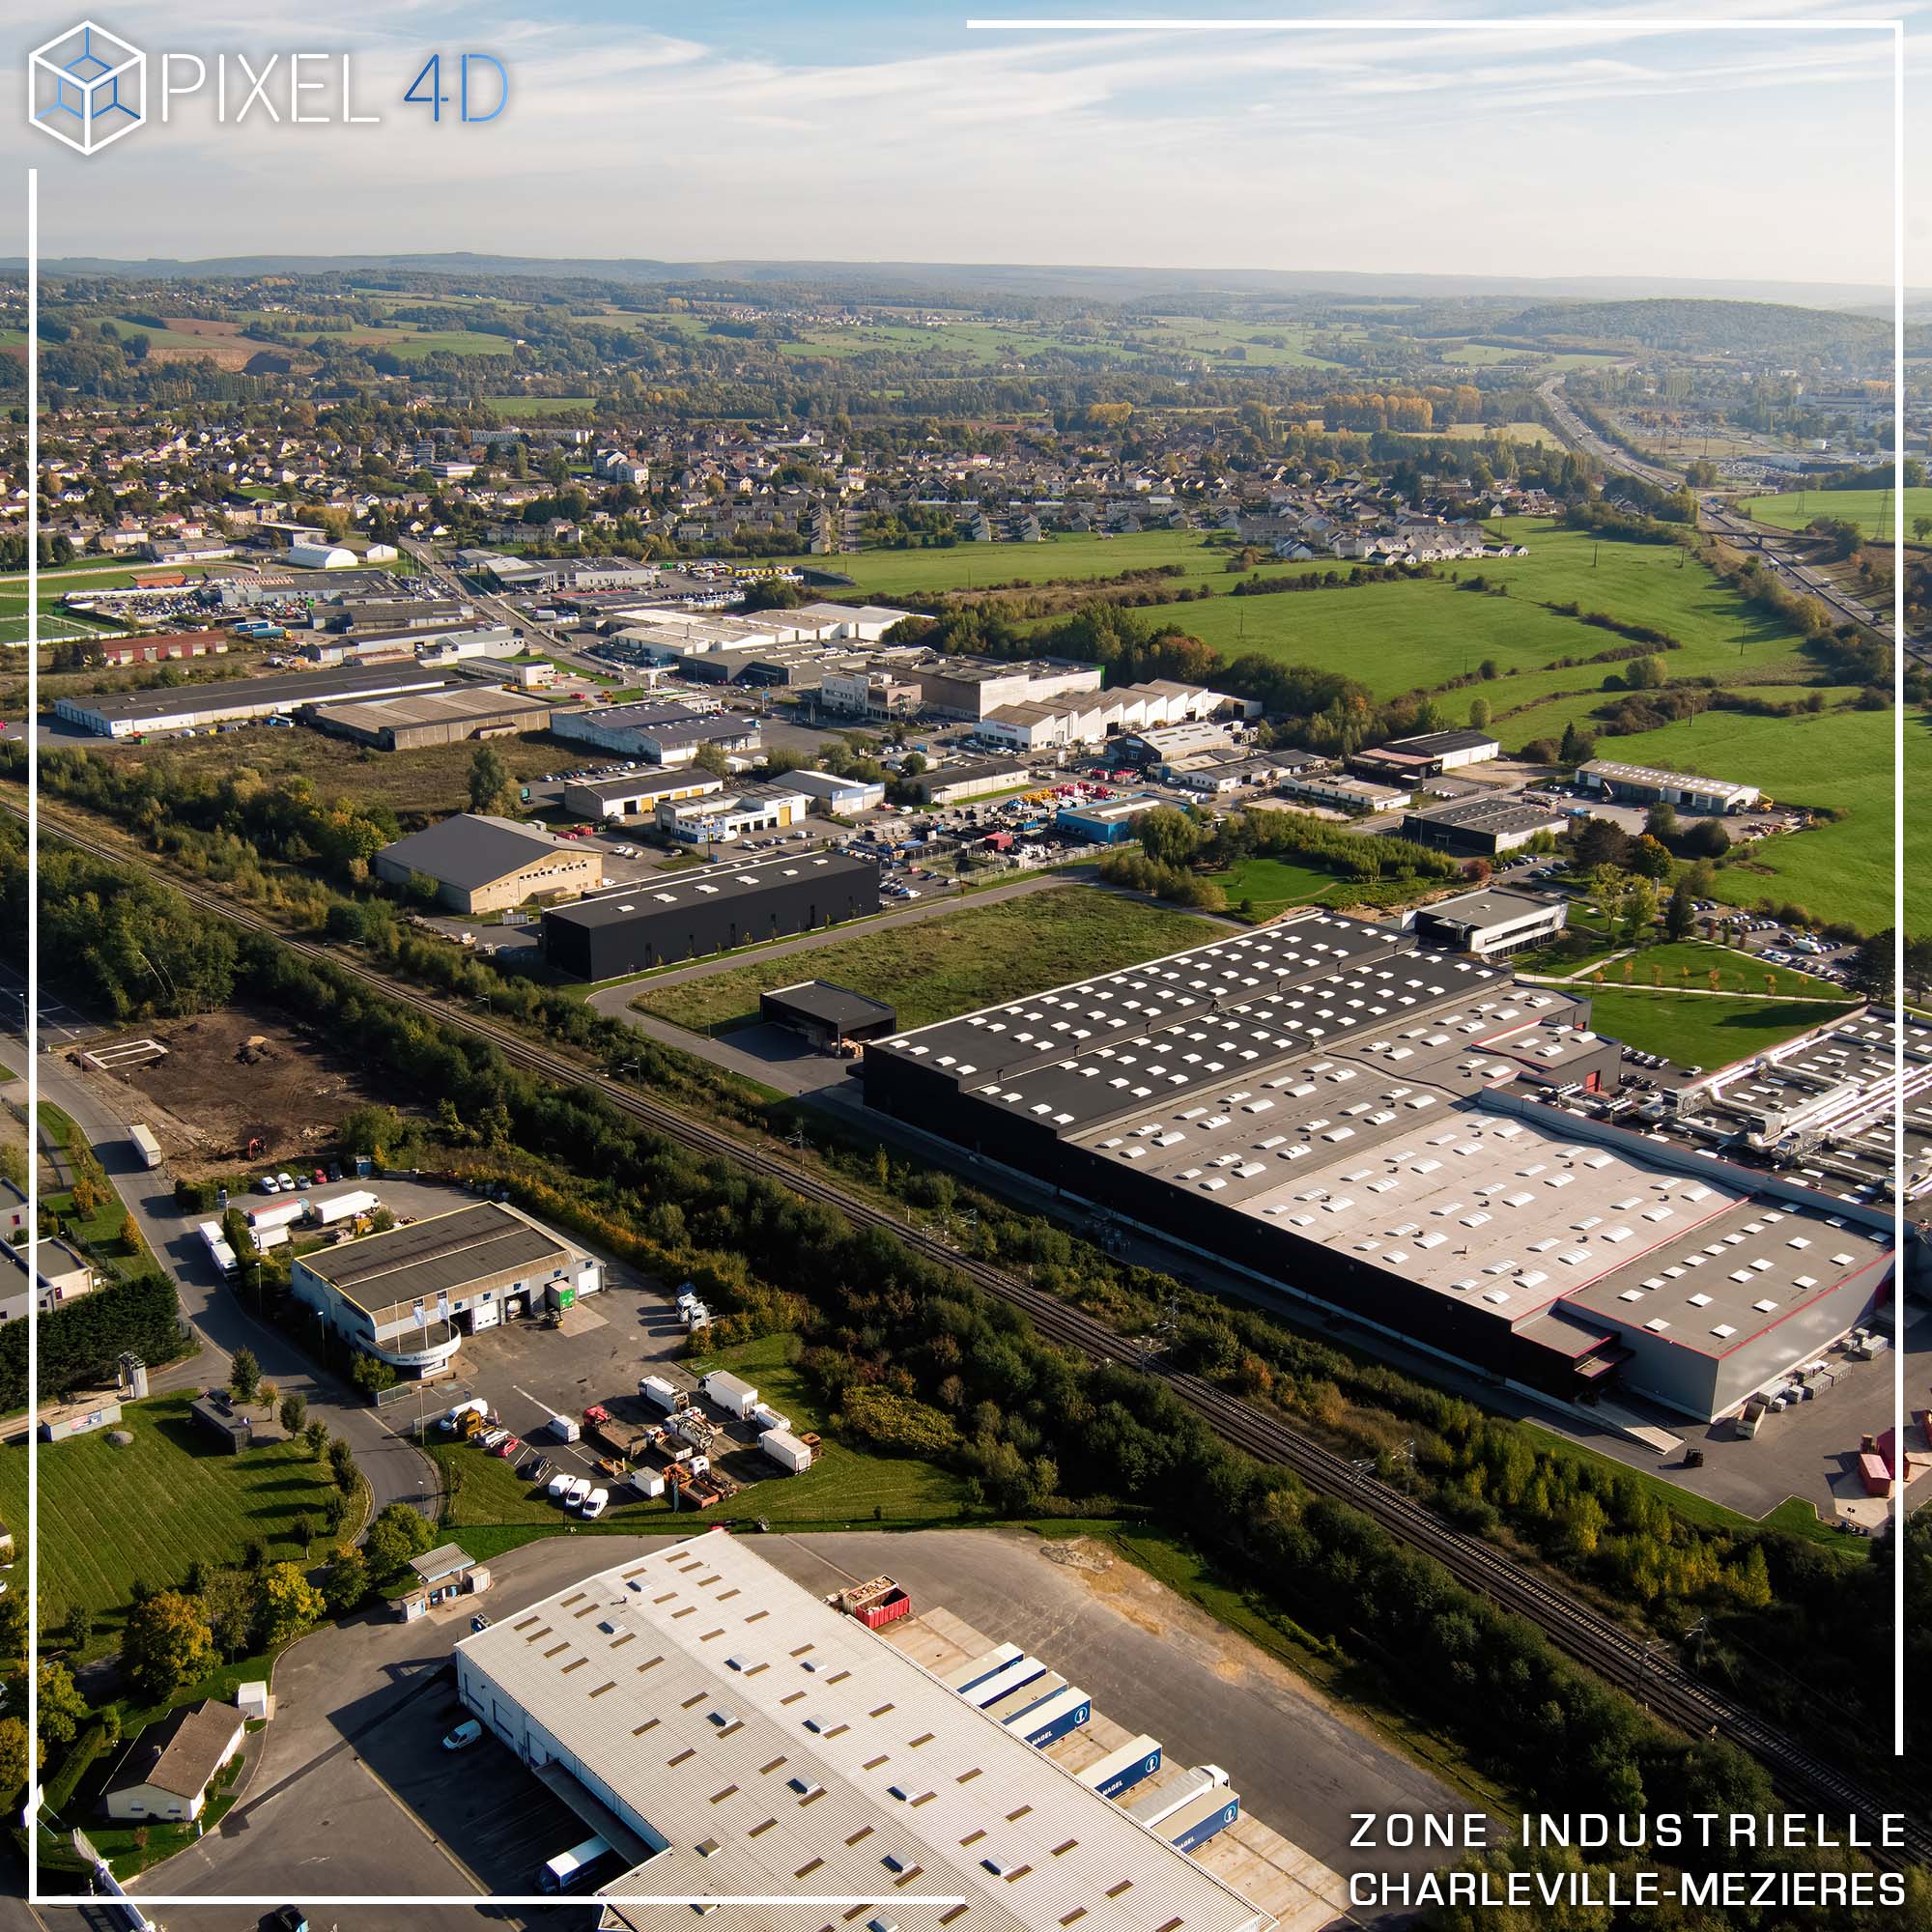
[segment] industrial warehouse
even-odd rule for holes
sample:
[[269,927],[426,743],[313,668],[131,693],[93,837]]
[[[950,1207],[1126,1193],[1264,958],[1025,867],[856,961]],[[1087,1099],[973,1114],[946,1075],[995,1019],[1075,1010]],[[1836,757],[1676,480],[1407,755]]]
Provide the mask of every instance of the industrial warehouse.
[[1508,970],[1417,947],[1414,936],[1317,911],[1264,929],[891,1037],[867,1046],[863,1069],[868,1105],[1236,1265],[1279,1288],[1545,1396],[1575,1401],[1622,1386],[1679,1412],[1714,1420],[1852,1329],[1886,1297],[1892,1269],[1889,1212],[1802,1178],[1746,1170],[1705,1150],[1597,1119],[1563,1100],[1615,1089],[1622,1048],[1591,1032],[1587,1001],[1515,983]]
[[876,913],[880,908],[878,866],[838,852],[813,851],[739,866],[724,865],[652,879],[543,914],[542,944],[552,969],[576,981],[597,981]]
[[602,1287],[601,1264],[510,1206],[480,1202],[295,1259],[291,1268],[291,1293],[335,1333],[397,1369],[427,1375],[445,1366],[460,1349],[463,1336],[498,1325],[503,1319],[531,1311],[540,1299],[563,1306]]
[[329,669],[218,681],[154,691],[140,690],[56,698],[53,712],[66,723],[99,736],[120,738],[200,729],[225,723],[289,715],[310,706],[424,693],[450,686],[452,673],[406,663],[367,665],[346,664]]
[[[741,1537],[703,1535],[595,1574],[455,1645],[457,1690],[465,1706],[611,1847],[614,1875],[598,1888],[610,1920],[640,1927],[671,1922],[664,1907],[639,1901],[694,1893],[782,1898],[798,1892],[871,1900],[937,1894],[965,1900],[931,1918],[1027,1931],[1087,1919],[1121,1932],[1260,1932],[1275,1919],[1191,1857],[1182,1844],[1208,1838],[1239,1810],[1232,1792],[1186,1786],[1139,1813],[1061,1761],[1045,1748],[1092,1713],[1084,1694],[1067,1687],[1059,1718],[1032,1699],[1033,1723],[987,1707],[997,1694],[1041,1679],[1045,1668],[1009,1646],[990,1659],[1008,1677],[980,1682],[971,1667],[945,1680],[872,1629],[800,1589]],[[1118,1795],[1159,1746],[1138,1739],[1110,1781]]]
[[549,701],[499,689],[481,686],[346,703],[316,705],[306,721],[322,730],[384,751],[401,751],[546,729],[553,711]]

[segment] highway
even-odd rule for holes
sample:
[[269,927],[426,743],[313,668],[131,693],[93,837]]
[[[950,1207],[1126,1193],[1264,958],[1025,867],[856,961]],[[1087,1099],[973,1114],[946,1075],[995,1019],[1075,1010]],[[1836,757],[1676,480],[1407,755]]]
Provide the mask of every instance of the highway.
[[[1342,1498],[1366,1514],[1395,1539],[1436,1559],[1463,1584],[1538,1627],[1553,1643],[1691,1735],[1724,1737],[1763,1764],[1782,1798],[1801,1808],[1868,1817],[1899,1806],[1897,1799],[1841,1772],[1800,1741],[1690,1673],[1673,1652],[1577,1601],[1545,1575],[1452,1526],[1400,1489],[1359,1471],[1351,1462],[1286,1422],[1156,1357],[1149,1368],[1227,1441],[1267,1463],[1285,1465],[1313,1491]],[[836,1208],[857,1226],[888,1231],[912,1250],[1025,1312],[1043,1337],[1092,1361],[1119,1360],[1131,1352],[1125,1337],[1018,1275],[959,1253],[914,1222],[802,1166],[785,1146],[749,1143],[642,1094],[577,1059],[532,1041],[494,1019],[474,1016],[328,949],[293,938],[257,915],[198,887],[170,879],[171,887],[203,910],[281,942],[296,953],[355,979],[435,1025],[493,1043],[509,1063],[547,1080],[594,1092],[614,1108],[687,1148],[772,1179],[806,1199]],[[44,833],[118,866],[127,854],[44,813]],[[1915,1815],[1906,1827],[1906,1852],[1913,1861],[1932,1864],[1932,1830]]]
[[[1706,498],[1698,504],[1698,527],[1706,533],[1755,554],[1781,586],[1795,595],[1815,599],[1837,620],[1853,622],[1894,641],[1891,611],[1875,608],[1848,594],[1823,573],[1797,559],[1789,548],[1790,537]],[[1683,474],[1634,457],[1595,431],[1561,395],[1562,376],[1547,380],[1538,389],[1560,433],[1575,448],[1599,460],[1608,471],[1634,477],[1658,488],[1674,492],[1687,487]],[[1912,656],[1932,661],[1932,640],[1908,639],[1906,648]]]

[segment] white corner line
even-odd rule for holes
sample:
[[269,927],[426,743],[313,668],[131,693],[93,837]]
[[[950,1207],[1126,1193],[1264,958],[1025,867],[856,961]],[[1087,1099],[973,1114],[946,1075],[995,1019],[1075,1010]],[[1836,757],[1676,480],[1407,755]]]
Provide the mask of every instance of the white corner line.
[[39,1121],[39,792],[38,778],[40,529],[39,300],[38,168],[26,170],[27,623],[26,628],[27,865],[25,1004],[23,1034],[26,1053],[27,1418],[27,1550],[26,1721],[29,1744],[28,1796],[23,1822],[28,1870],[28,1900],[31,1905],[39,1889],[38,1830],[41,1789],[34,1747],[39,1738],[39,1581],[40,1521],[38,1412],[39,1405],[38,1294],[39,1200],[38,1126]]

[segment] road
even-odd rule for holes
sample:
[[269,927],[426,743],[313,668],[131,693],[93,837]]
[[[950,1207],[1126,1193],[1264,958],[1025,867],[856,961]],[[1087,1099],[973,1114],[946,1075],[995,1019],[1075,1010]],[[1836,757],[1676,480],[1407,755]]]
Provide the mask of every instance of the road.
[[[1288,1467],[1313,1491],[1344,1498],[1397,1540],[1437,1560],[1460,1582],[1539,1628],[1552,1642],[1693,1737],[1723,1736],[1761,1763],[1781,1796],[1805,1807],[1868,1815],[1902,1806],[1881,1765],[1855,1777],[1717,1686],[1698,1679],[1668,1648],[1581,1603],[1543,1571],[1460,1530],[1399,1487],[1364,1474],[1351,1461],[1287,1421],[1157,1357],[1148,1367],[1229,1443],[1267,1463]],[[923,1259],[957,1272],[1026,1314],[1041,1337],[1089,1360],[1121,1360],[1132,1344],[1119,1332],[1020,1275],[958,1253],[934,1232],[808,1167],[785,1145],[753,1144],[644,1094],[582,1060],[537,1043],[515,1030],[376,972],[338,951],[296,939],[250,910],[184,881],[171,887],[204,911],[265,935],[330,973],[354,979],[431,1025],[488,1041],[510,1064],[550,1082],[593,1090],[608,1105],[702,1155],[764,1176],[804,1198],[842,1212],[856,1227],[888,1233]],[[67,825],[48,824],[43,832],[117,865],[127,863],[124,851]],[[1914,1861],[1932,1864],[1932,1833],[1912,1806],[1905,1850]]]
[[[1793,594],[1816,600],[1837,620],[1853,622],[1893,641],[1892,614],[1851,596],[1820,571],[1797,559],[1787,548],[1788,534],[1755,524],[1742,514],[1706,499],[1698,503],[1698,526],[1703,532],[1756,554],[1780,586]],[[1634,477],[1662,490],[1676,492],[1687,487],[1683,474],[1635,457],[1598,433],[1561,395],[1562,375],[1546,380],[1537,392],[1549,410],[1560,434],[1575,447],[1600,461],[1607,471]],[[1912,655],[1932,661],[1932,640],[1908,638],[1905,649]]]
[[[400,1500],[435,1516],[440,1500],[434,1465],[339,1378],[298,1347],[283,1330],[259,1321],[247,1305],[246,1289],[219,1281],[194,1230],[200,1217],[184,1213],[176,1205],[166,1168],[151,1172],[141,1166],[128,1139],[128,1125],[144,1112],[136,1095],[108,1077],[81,1072],[61,1052],[40,1054],[41,1098],[68,1113],[92,1147],[156,1259],[174,1280],[183,1314],[203,1342],[202,1352],[191,1361],[156,1372],[151,1385],[156,1393],[171,1388],[222,1383],[233,1352],[245,1346],[255,1353],[265,1376],[286,1393],[299,1393],[307,1400],[310,1413],[351,1443],[371,1490],[373,1512]],[[27,1050],[14,1024],[0,1039],[0,1067],[23,1080]]]

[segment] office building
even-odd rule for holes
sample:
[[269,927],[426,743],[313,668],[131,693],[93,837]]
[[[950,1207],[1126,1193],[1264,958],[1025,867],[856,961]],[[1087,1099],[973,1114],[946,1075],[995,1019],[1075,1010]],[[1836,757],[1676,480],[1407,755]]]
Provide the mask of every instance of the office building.
[[1568,901],[1560,896],[1547,898],[1494,888],[1456,895],[1414,910],[1406,922],[1425,944],[1469,953],[1484,960],[1494,959],[1551,942],[1566,926]]
[[418,875],[436,883],[438,903],[458,914],[476,915],[517,907],[533,897],[558,894],[573,895],[597,889],[604,882],[601,852],[559,838],[541,828],[490,814],[459,813],[384,847],[375,856],[374,870],[384,883],[408,886]]

